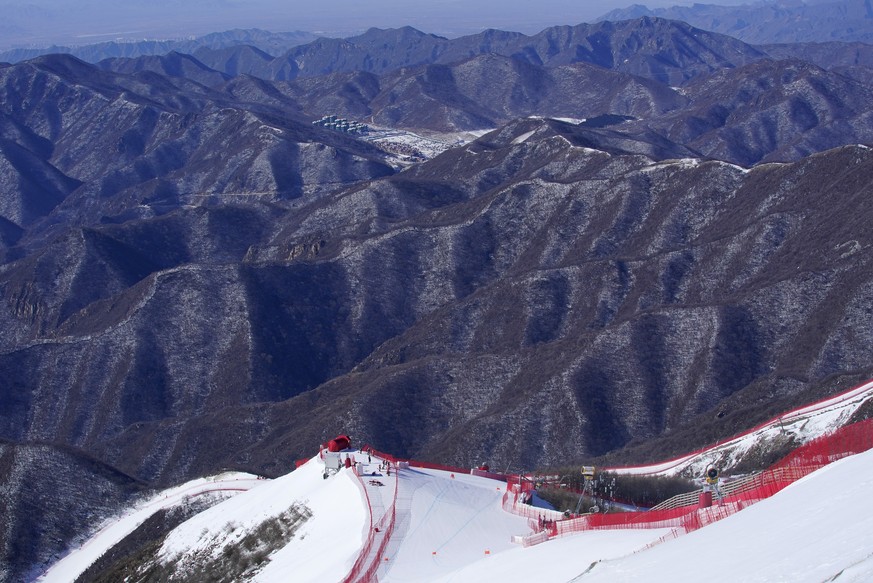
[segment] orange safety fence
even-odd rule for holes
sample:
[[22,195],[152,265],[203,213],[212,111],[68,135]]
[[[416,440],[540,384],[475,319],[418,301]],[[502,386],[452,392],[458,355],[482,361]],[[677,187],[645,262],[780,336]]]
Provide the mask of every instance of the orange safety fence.
[[500,473],[487,470],[477,469],[479,468],[472,468],[469,473],[472,475],[499,481],[507,482],[510,476]]

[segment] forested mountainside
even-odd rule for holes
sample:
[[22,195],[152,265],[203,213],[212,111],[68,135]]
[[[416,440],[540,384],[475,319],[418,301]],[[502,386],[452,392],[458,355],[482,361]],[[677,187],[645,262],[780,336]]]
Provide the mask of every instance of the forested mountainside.
[[[560,44],[581,32],[596,40],[573,58],[599,58],[592,53],[602,53],[616,23],[644,18],[681,21],[701,30],[728,36],[769,52],[769,46],[781,44],[808,44],[814,51],[819,45],[869,43],[873,38],[873,10],[867,0],[828,0],[816,2],[787,3],[772,0],[749,4],[727,6],[704,4],[651,9],[639,4],[611,11],[593,23],[576,26],[547,26],[531,35],[530,25],[524,28],[529,34],[491,30],[449,39],[431,33],[416,41],[415,48],[409,44],[411,28],[398,28],[395,32],[406,56],[420,62],[432,62],[434,57],[446,50],[453,59],[485,53],[509,54],[504,51],[513,49],[535,59],[550,59],[567,49]],[[379,46],[369,40],[383,41],[385,31],[372,30],[349,39],[325,38],[310,32],[274,32],[256,28],[242,29],[238,28],[182,40],[123,40],[71,46],[57,46],[14,48],[0,52],[0,62],[19,62],[47,54],[67,53],[92,63],[115,58],[132,58],[176,52],[198,55],[211,66],[221,69],[222,56],[246,54],[246,50],[257,61],[268,61],[291,54],[295,47],[311,43],[317,52],[339,55],[351,45],[364,44],[370,56],[369,62],[358,58],[357,68],[382,67],[399,56],[387,46]],[[678,41],[693,53],[700,47],[696,38]],[[637,37],[626,39],[625,48],[633,51]],[[248,63],[245,68],[260,69],[265,63]],[[281,75],[301,73],[293,65]],[[226,64],[232,68],[239,56],[230,56]],[[439,24],[434,22],[428,31],[439,33]],[[6,30],[14,35],[21,32],[13,26]],[[344,34],[318,33],[338,38]],[[389,60],[379,64],[376,59],[385,59],[387,53]],[[311,53],[305,49],[292,54]]]
[[113,41],[69,47],[55,46],[44,48],[21,48],[11,49],[0,52],[0,61],[14,63],[35,58],[47,54],[70,54],[87,62],[95,63],[106,59],[123,57],[134,58],[153,55],[162,55],[174,52],[190,54],[200,49],[210,49],[215,50],[237,46],[249,46],[273,55],[281,54],[294,46],[314,41],[317,36],[303,31],[285,32],[273,32],[257,29],[236,29],[210,34],[187,40],[148,40],[125,42]]
[[757,44],[842,41],[849,42],[873,42],[873,8],[868,0],[821,0],[813,2],[792,2],[764,1],[731,6],[704,3],[651,9],[639,4],[609,12],[600,20],[623,20],[648,16],[681,20],[699,28],[733,36],[746,42]]
[[[63,54],[0,67],[0,450],[5,579],[18,580],[94,523],[94,516],[142,490],[228,467],[276,475],[340,430],[394,454],[460,464],[536,467],[609,455],[642,441],[662,444],[665,453],[731,434],[796,403],[827,395],[871,376],[871,245],[870,86],[821,62],[774,60],[730,40],[656,70],[660,47],[676,47],[676,38],[720,39],[676,23],[641,18],[635,26],[650,39],[637,44],[637,66],[595,67],[578,48],[551,61],[528,54],[458,54],[457,60],[392,65],[281,81],[216,70],[196,56],[175,54],[91,65]],[[392,131],[402,127],[454,142],[444,133],[477,130],[482,136],[412,165],[372,136],[349,135],[310,123],[326,114],[341,114]],[[390,45],[394,55],[419,55],[431,40],[408,30],[367,33],[370,46]],[[65,477],[71,488],[35,478],[41,471]],[[32,506],[51,494],[59,500],[36,514]],[[725,60],[732,46],[752,59]],[[492,31],[488,37],[509,43],[516,35]],[[603,48],[615,64],[625,49]]]
[[[683,22],[646,17],[633,20],[551,27],[533,35],[493,30],[449,40],[408,27],[388,30],[372,29],[361,35],[344,39],[323,38],[294,48],[274,58],[246,61],[247,69],[238,68],[238,72],[266,79],[281,80],[318,76],[336,72],[362,71],[380,74],[406,67],[427,64],[449,64],[480,55],[494,54],[549,67],[581,62],[674,85],[678,85],[696,76],[727,67],[739,66],[767,56],[763,51],[728,36],[697,29]],[[224,50],[216,53],[205,49],[197,52],[196,57],[214,69],[224,72],[228,58],[237,52]]]

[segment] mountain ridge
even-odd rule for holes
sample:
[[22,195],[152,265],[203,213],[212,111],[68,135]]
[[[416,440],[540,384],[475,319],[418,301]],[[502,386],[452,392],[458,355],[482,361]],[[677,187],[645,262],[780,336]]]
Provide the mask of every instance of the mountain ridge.
[[[554,66],[576,62],[586,62],[672,84],[680,84],[692,77],[713,71],[717,68],[746,63],[764,56],[762,52],[733,38],[696,29],[682,22],[645,17],[636,20],[550,27],[533,36],[490,30],[479,34],[453,39],[447,39],[409,29],[370,30],[363,35],[346,39],[320,39],[294,48],[277,58],[295,77],[324,75],[332,72],[363,71],[379,74],[403,67],[427,63],[447,64],[485,53],[494,53],[548,66]],[[415,40],[401,51],[395,51],[387,40],[398,37]],[[255,76],[270,78],[266,67],[244,72]]]
[[834,0],[818,2],[783,2],[769,1],[750,4],[727,6],[698,3],[688,6],[677,6],[650,9],[638,3],[627,8],[610,11],[598,20],[621,20],[646,16],[682,20],[700,28],[730,35],[749,43],[764,44],[795,42],[858,41],[869,43],[873,40],[873,14],[870,3],[865,0]]
[[87,62],[95,63],[110,58],[134,58],[143,56],[167,54],[171,52],[192,53],[202,48],[217,49],[243,45],[252,46],[266,53],[279,54],[298,44],[309,42],[315,38],[313,34],[301,31],[281,33],[277,33],[256,29],[235,29],[218,33],[211,33],[192,40],[152,40],[132,42],[121,42],[113,41],[74,47],[62,46],[53,46],[43,49],[18,48],[0,52],[0,61],[14,63],[34,58],[45,54],[60,53],[70,54]]
[[[37,441],[75,449],[139,482],[162,486],[230,466],[274,475],[305,450],[341,431],[400,455],[457,463],[522,465],[640,456],[655,447],[666,451],[732,434],[773,412],[871,377],[870,183],[871,143],[870,86],[809,62],[771,59],[756,49],[733,60],[718,58],[738,43],[702,33],[706,55],[652,68],[659,44],[671,54],[699,33],[686,26],[650,19],[596,28],[565,27],[541,38],[524,57],[466,55],[470,38],[455,47],[461,60],[394,67],[448,42],[413,30],[365,32],[366,42],[410,37],[416,42],[369,55],[375,70],[280,81],[220,73],[196,58],[179,55],[108,61],[96,67],[66,54],[0,67],[0,321],[0,437],[22,449]],[[611,60],[624,40],[646,53],[627,67],[660,74],[661,82],[587,63],[559,64],[589,40],[586,31],[623,32],[598,38]],[[56,551],[74,535],[42,536],[24,501],[10,511],[36,552],[14,550],[16,565]],[[410,128],[455,145],[414,162],[391,154],[390,142],[409,139]],[[363,136],[311,123],[330,113],[390,121]],[[476,40],[509,47],[528,38],[489,30]],[[472,142],[441,131],[478,129]],[[263,66],[264,56],[247,48],[237,54]],[[358,59],[358,48],[324,41]],[[61,455],[56,470],[76,463]],[[549,62],[548,41],[559,41]]]

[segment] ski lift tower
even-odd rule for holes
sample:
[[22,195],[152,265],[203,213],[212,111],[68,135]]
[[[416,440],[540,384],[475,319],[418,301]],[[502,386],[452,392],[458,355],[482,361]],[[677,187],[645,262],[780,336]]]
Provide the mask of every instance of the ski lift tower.
[[[582,466],[581,471],[583,479],[583,489],[576,506],[574,513],[578,515],[581,509],[583,501],[586,495],[594,499],[594,481],[596,470],[595,466]],[[596,513],[600,510],[595,504],[591,510]]]

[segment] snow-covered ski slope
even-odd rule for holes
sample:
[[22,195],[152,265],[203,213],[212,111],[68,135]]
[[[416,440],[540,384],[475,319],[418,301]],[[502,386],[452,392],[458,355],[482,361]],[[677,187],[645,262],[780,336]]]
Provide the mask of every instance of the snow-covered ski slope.
[[[104,526],[96,535],[41,577],[45,581],[73,581],[88,565],[158,509],[177,503],[187,495],[211,488],[245,490],[188,520],[168,535],[159,556],[176,561],[180,569],[196,568],[196,561],[240,542],[261,523],[299,504],[312,513],[288,543],[272,551],[266,566],[244,578],[256,581],[344,581],[351,572],[375,573],[370,580],[479,582],[502,579],[546,581],[837,581],[873,581],[873,450],[828,465],[771,497],[718,522],[678,538],[664,537],[668,529],[596,530],[569,535],[526,548],[512,542],[512,538],[533,533],[527,519],[503,511],[504,482],[457,472],[404,467],[389,474],[381,468],[382,459],[355,452],[361,469],[343,469],[324,479],[324,461],[317,455],[292,473],[274,480],[259,480],[247,475],[226,475],[195,481],[159,495]],[[782,415],[781,433],[791,426],[803,442],[845,422],[873,392],[873,381],[834,398]],[[651,473],[667,471],[706,455],[705,451],[647,469]],[[771,422],[716,447],[758,438],[774,429]],[[391,537],[373,527],[385,524],[393,508]]]
[[[164,558],[179,560],[180,568],[185,569],[199,552],[221,553],[226,546],[237,542],[267,519],[277,516],[296,503],[302,503],[312,510],[312,517],[304,523],[291,543],[275,552],[266,568],[254,577],[254,581],[287,581],[292,580],[341,581],[356,559],[370,520],[352,472],[342,472],[326,481],[322,477],[323,467],[314,459],[295,471],[254,488],[199,514],[176,528],[167,538],[160,552]],[[298,579],[300,573],[306,573],[307,579]],[[192,566],[191,577],[197,574]]]
[[446,574],[490,558],[512,549],[511,535],[523,535],[531,533],[526,519],[503,511],[501,502],[505,489],[505,483],[485,478],[436,470],[409,468],[400,471],[399,479],[397,525],[377,574],[380,581],[432,581]]
[[118,517],[107,520],[93,536],[54,565],[37,580],[49,583],[66,583],[73,580],[109,549],[133,531],[148,518],[157,512],[183,503],[187,499],[199,496],[230,496],[264,483],[255,475],[239,472],[228,472],[219,475],[196,479],[159,493]]
[[599,563],[577,580],[585,583],[706,581],[711,583],[726,582],[859,583],[873,580],[873,449],[834,463],[793,484],[773,497],[762,501],[732,516],[687,535],[632,555]]
[[[873,450],[831,464],[764,501],[696,532],[643,549],[664,534],[665,530],[624,530],[592,531],[556,539],[526,549],[509,543],[510,535],[529,533],[525,521],[501,510],[500,481],[433,470],[402,469],[396,482],[398,489],[397,527],[376,572],[379,581],[435,581],[459,583],[504,580],[607,582],[761,581],[820,582],[859,582],[873,579]],[[370,524],[366,512],[367,505],[351,470],[344,470],[324,481],[321,476],[322,467],[317,457],[283,478],[259,483],[252,489],[218,505],[183,524],[167,539],[164,549],[168,554],[189,552],[228,533],[227,524],[234,523],[237,538],[260,520],[294,501],[307,503],[313,514],[289,544],[273,553],[267,566],[254,577],[254,581],[342,581],[354,563]],[[54,581],[73,581],[76,572],[55,573]],[[378,476],[386,489],[388,476]]]

